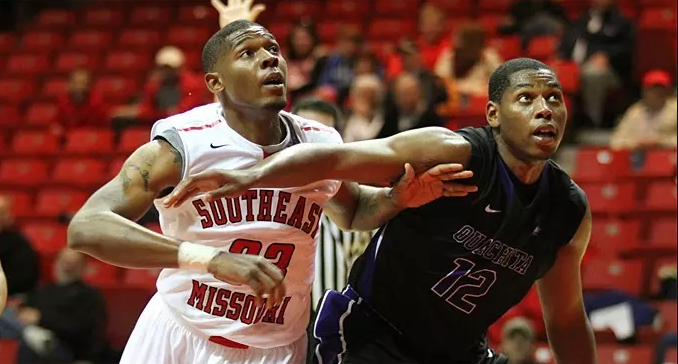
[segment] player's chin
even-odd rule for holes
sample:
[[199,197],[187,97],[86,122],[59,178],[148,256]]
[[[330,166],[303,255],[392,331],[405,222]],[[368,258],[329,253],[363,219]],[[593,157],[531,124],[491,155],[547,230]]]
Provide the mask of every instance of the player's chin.
[[283,95],[281,96],[270,96],[261,98],[259,103],[261,108],[269,110],[280,110],[284,109],[287,105],[287,98]]

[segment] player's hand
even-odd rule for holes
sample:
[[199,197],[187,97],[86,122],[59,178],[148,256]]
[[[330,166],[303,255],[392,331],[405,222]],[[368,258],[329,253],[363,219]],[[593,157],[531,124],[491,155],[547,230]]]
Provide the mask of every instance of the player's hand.
[[212,6],[218,11],[220,27],[222,28],[231,22],[238,20],[245,20],[254,22],[259,15],[266,9],[266,6],[262,4],[252,6],[253,0],[228,0],[228,5],[226,5],[220,0],[211,0]]
[[456,180],[470,178],[474,175],[472,171],[465,171],[462,164],[440,164],[424,172],[417,176],[410,164],[405,164],[405,174],[392,189],[392,197],[395,203],[406,208],[415,208],[426,204],[440,197],[462,197],[477,191],[477,187],[456,182]]
[[216,278],[226,283],[239,285],[244,284],[252,288],[256,295],[258,306],[266,298],[266,308],[269,309],[282,302],[285,297],[285,287],[283,281],[284,278],[280,270],[271,262],[267,259],[260,256],[241,254],[234,254],[222,252],[212,259],[208,266],[208,270]]
[[255,179],[251,172],[246,171],[215,169],[202,172],[192,176],[183,179],[163,201],[164,206],[167,208],[177,207],[195,196],[202,193],[206,193],[205,200],[209,202],[222,197],[237,197],[241,195],[250,188]]

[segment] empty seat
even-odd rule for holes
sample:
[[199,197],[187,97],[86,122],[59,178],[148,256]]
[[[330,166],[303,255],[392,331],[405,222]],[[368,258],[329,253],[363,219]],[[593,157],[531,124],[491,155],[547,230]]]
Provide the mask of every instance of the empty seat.
[[166,42],[169,45],[193,47],[197,44],[204,44],[209,39],[213,32],[211,28],[207,27],[191,26],[175,26],[170,28],[168,34]]
[[54,222],[30,222],[32,223],[27,223],[22,226],[22,232],[26,235],[34,249],[42,255],[46,255],[51,256],[55,255],[67,245],[67,225]]
[[0,357],[0,364],[12,364],[16,363],[18,352],[19,344],[19,340],[12,340],[0,339],[0,353],[3,353]]
[[549,65],[557,74],[562,88],[564,93],[569,94],[573,94],[579,91],[580,80],[579,75],[580,70],[578,64],[573,62],[561,61],[556,62],[550,62]]
[[102,185],[105,179],[105,165],[103,161],[95,159],[81,158],[83,159],[66,159],[58,161],[55,165],[52,179],[57,183],[64,185],[87,187]]
[[20,191],[9,191],[1,190],[0,195],[6,196],[10,201],[11,212],[14,217],[18,218],[22,218],[27,217],[32,215],[34,211],[33,199],[28,192]]
[[118,72],[124,74],[127,72],[139,72],[147,70],[151,68],[151,60],[147,51],[143,52],[125,51],[121,51],[110,52],[106,57],[104,63],[105,70]]
[[157,48],[163,41],[160,31],[147,29],[124,29],[120,35],[118,43],[121,47],[128,48],[128,47],[139,48]]
[[17,106],[15,105],[4,104],[0,104],[0,115],[3,115],[0,118],[0,127],[3,129],[7,129],[14,128],[20,125],[21,115]]
[[64,149],[68,152],[73,153],[102,153],[107,154],[114,150],[113,143],[113,130],[94,128],[81,128],[69,131]]
[[21,39],[23,49],[35,52],[44,52],[59,49],[65,44],[65,38],[60,32],[49,31],[35,31],[27,33]]
[[57,57],[55,63],[56,72],[68,73],[77,68],[81,68],[94,69],[98,68],[98,55],[94,53],[76,52],[62,52]]
[[532,38],[528,46],[527,53],[528,57],[537,59],[542,61],[546,61],[552,58],[556,55],[557,47],[559,43],[559,38],[552,36],[541,36]]
[[115,178],[120,172],[123,165],[125,161],[125,158],[116,158],[109,164],[108,169],[107,176],[109,180],[111,180]]
[[362,27],[361,23],[357,22],[343,21],[324,21],[318,25],[318,31],[321,42],[329,44],[333,44],[337,41],[341,31],[345,29],[349,29],[353,30],[360,31]]
[[88,197],[88,193],[79,190],[63,189],[46,189],[40,191],[37,196],[36,209],[36,214],[40,216],[54,217],[60,214],[65,213],[73,214],[84,204]]
[[642,278],[642,262],[638,261],[631,261],[611,260],[595,258],[586,261],[582,268],[582,279],[584,289],[592,291],[599,290],[620,290],[632,295],[640,295],[642,286],[641,280]]
[[402,0],[398,1],[386,0],[377,0],[374,9],[375,13],[383,16],[404,17],[410,17],[417,13],[418,9],[418,0]]
[[119,273],[120,269],[118,267],[93,259],[88,259],[83,278],[83,280],[97,287],[113,287],[118,285],[119,279]]
[[3,158],[2,163],[0,163],[0,184],[32,186],[46,182],[48,174],[48,163],[42,160],[29,158],[23,159],[13,159]]
[[22,131],[18,131],[14,136],[12,140],[12,152],[19,154],[55,154],[59,149],[59,141],[56,135],[48,131],[43,131],[26,130]]
[[[370,12],[370,8],[371,2],[356,0],[334,0],[326,3],[325,13],[328,18],[335,19],[347,19],[351,20],[360,19]],[[395,16],[392,14],[386,14],[389,16]]]
[[286,39],[291,29],[291,25],[288,21],[283,23],[274,23],[267,27],[268,30],[279,40],[281,40]]
[[455,17],[471,17],[474,7],[475,9],[476,0],[433,0],[428,2],[432,3]]
[[481,13],[489,12],[502,13],[507,13],[513,1],[511,0],[481,0],[479,5],[479,9]]
[[658,302],[653,305],[658,310],[660,314],[660,318],[662,322],[662,331],[675,332],[678,326],[677,321],[677,305],[675,300],[671,300],[673,301]]
[[110,47],[113,40],[113,35],[111,32],[103,30],[83,30],[74,32],[69,39],[69,46],[74,49],[79,49],[91,51],[96,50],[102,50]]
[[300,0],[296,1],[291,1],[277,2],[277,5],[275,9],[276,18],[281,21],[294,21],[303,18],[316,19],[323,13],[322,5],[319,1],[305,0]]
[[105,76],[98,78],[94,86],[94,92],[100,93],[104,99],[111,103],[123,103],[133,95],[139,92],[138,88],[138,81],[136,78],[120,76]]
[[85,25],[95,27],[104,27],[109,28],[118,26],[122,24],[123,14],[121,10],[111,8],[97,7],[84,9],[82,18]]
[[651,245],[676,247],[676,242],[678,231],[678,224],[674,216],[672,217],[668,217],[656,218],[650,221],[650,229],[648,241]]
[[67,79],[63,77],[54,77],[46,80],[44,83],[42,91],[42,96],[47,98],[54,99],[58,98],[58,97],[66,92],[66,88],[68,83]]
[[13,79],[0,79],[0,101],[4,100],[16,103],[20,103],[33,96],[35,91],[35,84],[31,80],[25,79],[15,78]]
[[597,345],[597,357],[599,364],[632,364],[651,363],[652,360],[653,348],[649,346],[621,346],[618,344],[609,344],[607,345]]
[[659,7],[657,8],[647,8],[642,11],[638,24],[640,29],[645,30],[655,29],[676,32],[676,12],[675,8],[667,7]]
[[595,149],[581,149],[577,151],[576,160],[576,167],[572,177],[577,183],[614,181],[627,176],[631,174],[630,154],[626,151],[614,151]]
[[130,153],[137,149],[140,146],[150,141],[150,131],[146,128],[134,128],[132,129],[127,129],[121,134],[120,141],[118,148],[118,151],[125,153]]
[[641,169],[637,173],[638,176],[645,177],[670,177],[675,176],[677,155],[675,150],[651,150],[646,153],[645,158],[645,162]]
[[28,124],[35,125],[44,125],[46,126],[53,123],[57,121],[58,108],[56,104],[49,102],[40,102],[31,104],[27,111],[26,115],[25,120]]
[[478,21],[483,27],[485,31],[488,35],[493,36],[497,34],[498,28],[501,23],[502,23],[503,19],[503,15],[498,14],[496,15],[484,15],[480,17]]
[[67,28],[74,25],[76,22],[76,18],[75,14],[71,11],[67,10],[55,9],[46,9],[39,12],[36,21],[36,25],[41,28],[49,29],[62,28]]
[[39,54],[21,54],[17,53],[10,56],[8,59],[6,67],[7,71],[16,75],[39,75],[49,71],[50,62],[47,56]]
[[597,214],[622,214],[631,212],[636,208],[635,199],[637,188],[633,182],[622,182],[618,183],[604,183],[584,184],[580,185],[587,195],[590,207],[592,213]]
[[141,6],[139,7],[135,7],[132,11],[129,18],[131,24],[136,25],[153,26],[162,25],[166,24],[172,20],[172,13],[174,9],[170,6]]
[[9,51],[14,51],[16,47],[16,39],[14,35],[10,33],[0,33],[0,53],[4,52],[9,53]]
[[489,41],[489,46],[496,50],[500,54],[502,58],[507,60],[519,57],[522,51],[520,39],[517,37],[501,37],[497,38],[494,38]]
[[677,195],[676,186],[673,181],[661,181],[652,183],[649,187],[647,197],[645,203],[645,208],[653,211],[676,212],[677,208]]
[[204,5],[190,5],[186,6],[179,7],[178,19],[178,23],[187,24],[218,24],[218,14],[212,7]]
[[160,270],[158,269],[129,269],[125,271],[125,284],[127,287],[131,287],[143,289],[147,289],[150,291],[155,291],[156,287],[156,283]]
[[624,249],[636,247],[640,238],[641,221],[637,219],[631,220],[597,218],[593,220],[592,232],[588,251],[602,257],[617,258]]
[[404,37],[412,37],[414,34],[416,29],[416,25],[414,21],[407,19],[375,19],[370,25],[367,33],[370,40],[393,41],[397,41]]

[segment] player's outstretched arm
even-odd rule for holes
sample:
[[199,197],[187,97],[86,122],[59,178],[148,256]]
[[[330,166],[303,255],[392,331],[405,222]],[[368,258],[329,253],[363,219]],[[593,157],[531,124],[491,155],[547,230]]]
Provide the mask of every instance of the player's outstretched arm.
[[381,139],[342,144],[303,143],[279,152],[248,170],[236,171],[212,170],[184,179],[174,191],[165,201],[166,206],[177,206],[198,193],[210,191],[206,196],[208,200],[216,197],[237,196],[250,188],[275,187],[279,188],[301,186],[317,181],[329,179],[367,183],[396,182],[404,172],[403,167],[406,163],[410,163],[416,173],[421,173],[439,164],[450,163],[466,164],[470,155],[471,145],[464,138],[445,128],[431,127],[404,132],[385,139]]
[[6,279],[2,266],[0,261],[0,316],[4,310],[8,296],[8,289]]
[[551,269],[537,284],[545,322],[550,345],[558,364],[596,364],[596,354],[594,336],[584,309],[581,279],[581,262],[590,238],[592,219],[588,210],[572,242],[560,250],[555,264]]
[[221,252],[214,248],[182,241],[158,234],[135,223],[149,208],[155,199],[166,189],[177,185],[181,178],[182,160],[180,153],[165,141],[156,140],[141,147],[130,156],[123,166],[118,176],[94,193],[73,218],[68,228],[68,244],[72,248],[114,265],[131,268],[179,268],[210,272],[218,279],[229,283],[250,285],[260,299],[266,294],[272,297],[266,302],[269,307],[283,299],[284,293],[283,277],[279,269],[269,261],[262,257]]

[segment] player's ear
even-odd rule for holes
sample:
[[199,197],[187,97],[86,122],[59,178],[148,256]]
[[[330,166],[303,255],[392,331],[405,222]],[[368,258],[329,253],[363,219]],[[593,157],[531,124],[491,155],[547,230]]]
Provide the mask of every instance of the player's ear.
[[216,73],[206,73],[205,76],[205,82],[207,86],[211,93],[216,94],[220,93],[224,88],[223,84],[218,74]]
[[499,127],[500,123],[498,116],[498,111],[499,105],[493,101],[489,101],[486,107],[486,117],[488,124],[494,128],[495,128]]

